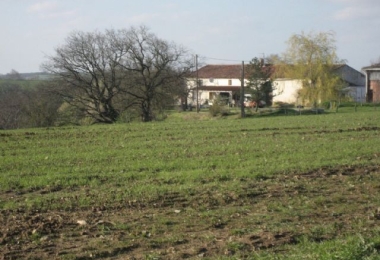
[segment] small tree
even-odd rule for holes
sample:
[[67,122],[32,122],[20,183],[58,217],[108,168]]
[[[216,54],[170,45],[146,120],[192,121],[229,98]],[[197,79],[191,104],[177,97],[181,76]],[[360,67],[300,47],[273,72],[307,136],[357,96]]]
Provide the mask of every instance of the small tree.
[[260,102],[264,101],[268,105],[272,103],[273,93],[275,89],[273,85],[272,76],[272,66],[266,65],[264,61],[257,58],[253,58],[250,62],[248,66],[247,72],[248,78],[248,82],[246,90],[246,93],[251,94],[251,99],[255,102],[256,106],[256,112],[260,103]]
[[314,33],[306,34],[302,32],[302,34],[296,34],[291,36],[288,41],[288,48],[284,55],[284,60],[285,66],[283,66],[286,76],[295,79],[301,79],[303,87],[300,93],[301,97],[316,106],[318,102],[334,99],[338,99],[340,91],[343,87],[343,84],[339,77],[333,71],[335,65],[344,62],[338,59],[336,53],[335,38],[335,34],[331,32],[322,32],[315,34]]

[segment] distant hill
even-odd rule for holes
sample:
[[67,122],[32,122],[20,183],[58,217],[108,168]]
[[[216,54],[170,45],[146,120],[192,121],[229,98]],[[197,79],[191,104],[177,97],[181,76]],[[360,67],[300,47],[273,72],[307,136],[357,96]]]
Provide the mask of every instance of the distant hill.
[[11,86],[19,86],[25,89],[32,89],[36,87],[41,85],[43,82],[48,80],[52,78],[52,75],[48,73],[40,72],[37,72],[33,73],[12,73],[14,74],[9,73],[4,75],[0,74],[0,90],[4,87]]
[[46,80],[51,79],[52,75],[48,73],[42,72],[36,72],[34,73],[21,73],[21,77],[26,80]]
[[16,76],[13,74],[6,74],[4,75],[0,74],[0,79],[5,79],[10,80],[8,79],[25,80],[47,80],[51,79],[52,75],[48,73],[44,72],[34,72],[30,73],[19,73],[17,74],[17,78],[13,78]]

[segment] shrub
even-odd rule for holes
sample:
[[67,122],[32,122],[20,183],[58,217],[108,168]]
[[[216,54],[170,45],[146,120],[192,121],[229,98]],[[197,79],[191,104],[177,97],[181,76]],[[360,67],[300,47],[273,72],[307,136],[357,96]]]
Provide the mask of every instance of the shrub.
[[221,101],[220,97],[219,97],[214,100],[212,105],[209,108],[209,112],[211,116],[215,117],[219,115],[224,116],[228,115],[228,109],[227,109],[225,104]]

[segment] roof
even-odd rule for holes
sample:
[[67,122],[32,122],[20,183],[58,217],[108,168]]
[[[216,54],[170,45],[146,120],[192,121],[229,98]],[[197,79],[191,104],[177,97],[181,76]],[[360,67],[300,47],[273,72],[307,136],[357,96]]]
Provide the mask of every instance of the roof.
[[[229,79],[241,79],[241,70],[242,64],[233,64],[231,65],[207,65],[199,69],[198,70],[198,78],[208,79],[212,78]],[[279,65],[268,65],[273,74],[271,75],[277,78],[282,78],[286,75],[283,75],[283,71]],[[346,64],[336,64],[332,66],[333,70],[337,71],[343,68],[347,67],[354,71],[354,69],[350,67]],[[247,79],[249,74],[248,72],[249,64],[245,64],[245,78]],[[373,67],[380,70],[380,63],[376,66],[370,66]],[[196,76],[196,72],[194,72],[190,75],[195,78]],[[356,84],[350,83],[352,86]]]
[[[236,64],[232,65],[207,65],[199,69],[198,70],[198,77],[201,78],[221,78],[228,79],[237,78],[241,78],[241,67],[243,66]],[[196,72],[191,76],[196,76],[195,74]]]
[[370,70],[380,70],[380,63],[376,64],[374,64],[370,66],[364,67],[362,69],[363,71]]

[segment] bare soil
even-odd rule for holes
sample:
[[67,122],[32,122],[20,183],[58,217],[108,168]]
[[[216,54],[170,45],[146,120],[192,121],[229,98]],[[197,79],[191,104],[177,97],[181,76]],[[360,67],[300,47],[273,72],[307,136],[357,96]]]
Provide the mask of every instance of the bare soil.
[[[207,190],[191,196],[185,196],[178,192],[172,192],[151,201],[140,202],[136,201],[115,202],[111,205],[94,205],[93,207],[62,210],[17,209],[0,211],[0,259],[151,259],[193,259],[207,257],[239,255],[243,259],[254,252],[266,250],[278,254],[286,254],[286,245],[296,245],[304,235],[317,242],[357,234],[370,235],[372,229],[380,224],[380,203],[377,193],[380,187],[380,168],[376,166],[348,167],[326,168],[304,173],[285,173],[263,179],[240,179],[232,181],[238,182],[241,188],[235,192],[216,190]],[[22,200],[27,194],[9,191],[0,191],[0,200]],[[41,195],[45,191],[28,191]]]

